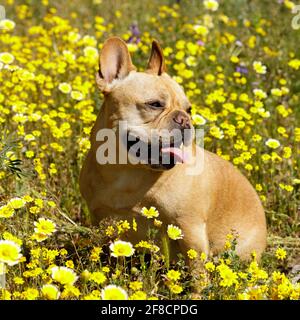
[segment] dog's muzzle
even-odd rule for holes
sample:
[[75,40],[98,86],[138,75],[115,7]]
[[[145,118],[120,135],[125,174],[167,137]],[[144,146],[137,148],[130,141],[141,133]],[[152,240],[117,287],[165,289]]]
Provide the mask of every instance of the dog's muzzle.
[[139,159],[141,164],[149,165],[152,169],[161,170],[167,170],[171,169],[178,163],[184,163],[188,162],[188,153],[184,150],[184,146],[191,144],[191,134],[187,140],[189,140],[184,142],[183,135],[179,135],[171,137],[164,139],[163,137],[159,137],[158,141],[154,141],[146,142],[139,137],[129,132],[127,134],[127,150],[129,154],[134,156]]

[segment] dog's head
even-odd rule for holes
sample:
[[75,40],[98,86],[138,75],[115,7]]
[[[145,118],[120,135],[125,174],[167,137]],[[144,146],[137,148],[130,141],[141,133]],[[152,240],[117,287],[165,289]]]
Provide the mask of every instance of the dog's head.
[[[193,129],[189,113],[191,108],[190,104],[182,88],[167,74],[162,50],[157,42],[153,41],[150,57],[145,72],[137,72],[132,62],[126,43],[118,37],[112,37],[105,42],[100,54],[99,71],[96,78],[98,87],[104,94],[105,100],[103,108],[106,115],[106,128],[118,128],[120,120],[127,125],[126,131],[124,136],[126,148],[129,156],[139,158],[144,164],[153,169],[163,170],[172,168],[178,162],[184,162],[185,158],[182,149],[182,145],[190,145],[193,137]],[[147,155],[144,154],[147,149]]]

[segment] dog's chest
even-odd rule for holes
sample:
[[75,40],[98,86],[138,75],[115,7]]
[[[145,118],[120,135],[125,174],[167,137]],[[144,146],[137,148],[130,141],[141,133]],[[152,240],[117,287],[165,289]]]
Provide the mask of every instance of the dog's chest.
[[107,184],[102,184],[101,188],[97,187],[94,192],[99,193],[93,199],[91,209],[101,210],[102,214],[106,216],[120,216],[125,218],[126,215],[133,216],[139,216],[143,207],[149,208],[153,206],[157,208],[160,214],[161,219],[171,222],[179,215],[186,211],[185,199],[187,199],[185,192],[180,192],[179,196],[177,186],[164,183],[164,181],[156,181],[154,182],[146,179],[142,180],[133,178],[130,180],[126,177],[119,176],[113,183]]

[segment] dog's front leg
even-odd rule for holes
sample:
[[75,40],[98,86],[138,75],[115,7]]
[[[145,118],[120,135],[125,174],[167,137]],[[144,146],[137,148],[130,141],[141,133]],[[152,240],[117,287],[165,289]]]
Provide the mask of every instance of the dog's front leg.
[[187,262],[190,268],[190,272],[193,278],[193,288],[192,299],[198,299],[201,297],[201,293],[203,286],[202,282],[207,280],[207,273],[206,273],[203,260],[201,258],[201,253],[205,253],[207,257],[210,253],[210,249],[207,231],[206,223],[205,222],[198,224],[190,224],[182,223],[180,224],[184,237],[180,242],[181,251],[186,256],[189,249],[194,249],[198,254],[197,258],[192,260],[192,259],[187,258]]
[[182,253],[186,254],[187,250],[192,249],[196,250],[199,254],[203,252],[207,255],[209,255],[210,250],[208,238],[207,233],[207,229],[206,224],[205,222],[194,224],[191,222],[184,221],[184,222],[179,223],[179,225],[183,233],[184,237],[180,243],[180,245]]

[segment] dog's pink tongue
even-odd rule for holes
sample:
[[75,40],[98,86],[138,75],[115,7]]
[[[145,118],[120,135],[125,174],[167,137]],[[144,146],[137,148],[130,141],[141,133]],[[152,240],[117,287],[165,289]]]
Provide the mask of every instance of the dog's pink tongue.
[[167,148],[162,148],[161,151],[163,153],[169,153],[173,155],[176,159],[179,162],[184,163],[188,162],[189,159],[188,154],[179,148],[171,147],[165,147]]

